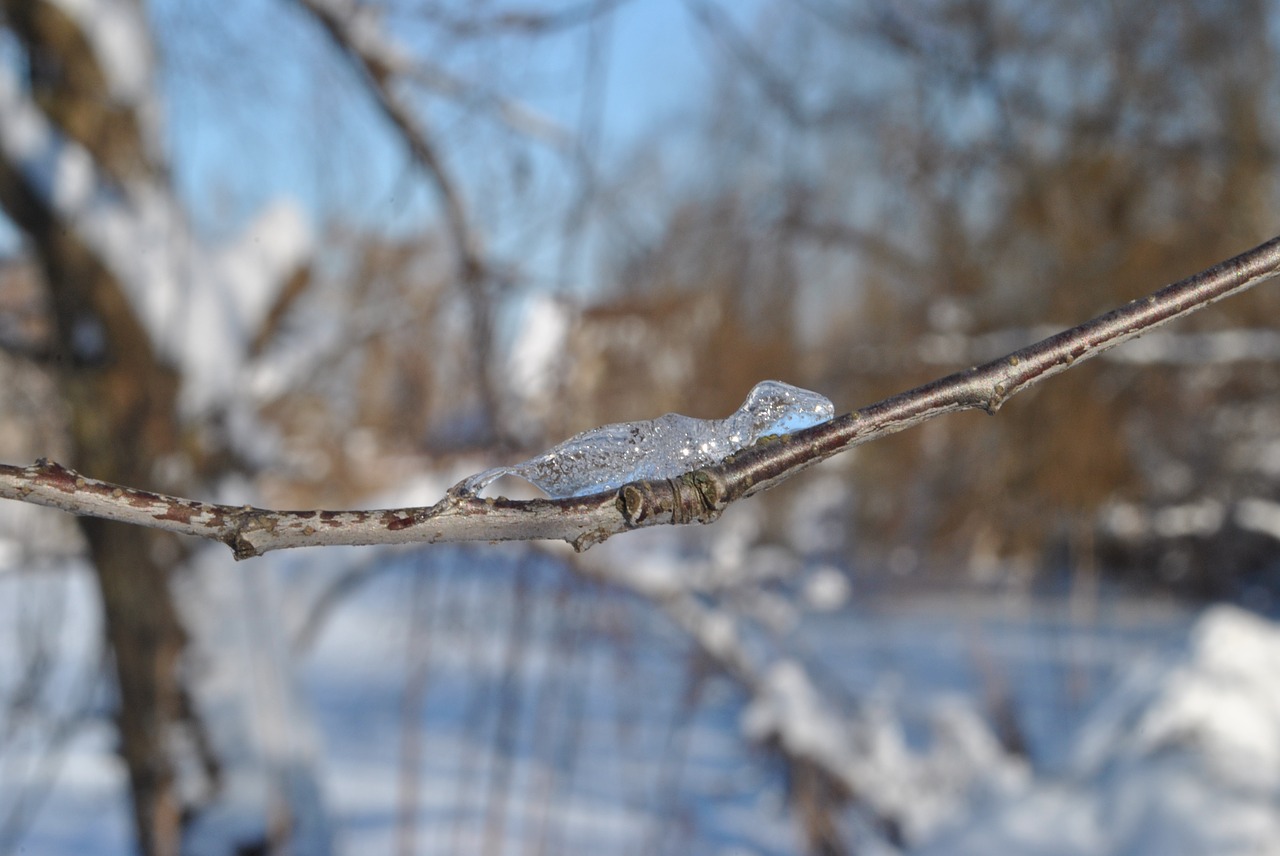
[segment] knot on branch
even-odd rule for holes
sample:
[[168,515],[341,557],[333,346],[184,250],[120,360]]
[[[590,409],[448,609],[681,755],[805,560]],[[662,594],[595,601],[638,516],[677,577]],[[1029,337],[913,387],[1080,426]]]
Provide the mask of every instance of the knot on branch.
[[618,501],[619,509],[627,526],[633,528],[660,523],[684,524],[693,522],[710,523],[719,517],[724,507],[727,494],[721,479],[706,470],[697,470],[672,479],[657,481],[640,481],[627,484],[619,490]]
[[618,507],[625,523],[630,528],[636,528],[650,524],[661,508],[662,503],[657,494],[655,483],[647,481],[627,483],[618,492]]
[[674,480],[676,500],[673,512],[673,523],[687,523],[695,521],[706,524],[715,521],[723,510],[726,493],[722,481],[707,470],[697,470],[691,473],[687,473]]
[[251,537],[255,532],[274,530],[274,523],[262,511],[251,506],[244,506],[229,516],[226,533],[221,540],[231,548],[237,561],[261,556],[263,552],[254,542]]

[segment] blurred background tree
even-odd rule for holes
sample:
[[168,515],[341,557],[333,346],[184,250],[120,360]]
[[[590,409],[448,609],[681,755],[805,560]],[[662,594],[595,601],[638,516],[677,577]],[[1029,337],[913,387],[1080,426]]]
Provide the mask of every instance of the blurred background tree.
[[[11,400],[4,417],[24,439],[5,447],[10,457],[56,453],[95,477],[186,495],[241,490],[273,505],[350,505],[401,487],[407,473],[516,457],[593,425],[677,411],[704,417],[728,414],[757,380],[774,377],[822,391],[843,411],[1030,341],[1042,326],[1066,326],[1269,237],[1277,220],[1276,4],[1257,0],[1110,3],[937,0],[908,7],[885,2],[578,2],[534,4],[313,0],[282,4],[11,0],[0,5],[0,203],[15,230],[0,286],[0,331],[8,370],[57,381],[57,393]],[[1067,573],[1137,579],[1200,595],[1222,594],[1276,566],[1275,541],[1238,524],[1239,502],[1278,497],[1276,294],[1264,288],[1105,363],[1087,366],[1009,405],[995,421],[972,415],[930,423],[828,466],[852,491],[836,546],[821,547],[859,582],[1056,584]],[[215,790],[224,760],[193,696],[189,621],[170,584],[190,549],[167,536],[85,519],[78,528],[98,581],[118,692],[118,724],[142,852],[171,854]],[[799,488],[770,495],[751,542],[796,541],[788,513]],[[810,823],[815,850],[829,834],[820,811]],[[201,278],[222,257],[224,278]]]
[[[719,62],[714,95],[693,147],[670,155],[671,170],[689,169],[698,198],[683,198],[643,251],[625,254],[616,280],[628,287],[723,290],[722,315],[742,326],[702,359],[694,385],[723,390],[726,368],[759,369],[733,342],[823,389],[847,407],[882,397],[956,367],[983,361],[1031,340],[1039,330],[1069,325],[1258,240],[1274,221],[1277,84],[1269,26],[1275,10],[1260,1],[1226,9],[1193,1],[1163,8],[1137,1],[1104,8],[1057,4],[938,2],[902,9],[887,4],[813,2],[765,7],[754,29],[743,29],[716,3],[687,3]],[[1175,538],[1157,538],[1148,521],[1166,507],[1207,499],[1227,509],[1243,498],[1274,490],[1240,443],[1266,443],[1234,433],[1267,406],[1278,382],[1270,350],[1227,347],[1234,334],[1266,327],[1278,307],[1276,295],[1260,290],[1222,312],[1192,321],[1189,330],[1220,333],[1221,351],[1187,342],[1123,365],[1093,365],[1016,403],[992,425],[972,416],[930,424],[859,453],[853,476],[859,498],[851,524],[869,572],[897,553],[897,566],[954,577],[957,567],[1029,578],[1052,571],[1054,554],[1103,551],[1110,571],[1151,575],[1190,592],[1219,593],[1271,561],[1271,546],[1225,524]],[[1118,508],[1139,512],[1147,538],[1106,525]]]

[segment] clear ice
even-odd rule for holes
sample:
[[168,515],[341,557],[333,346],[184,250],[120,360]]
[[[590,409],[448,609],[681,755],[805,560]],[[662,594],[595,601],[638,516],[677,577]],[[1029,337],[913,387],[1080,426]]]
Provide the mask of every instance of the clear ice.
[[577,435],[520,464],[487,470],[465,479],[454,490],[471,496],[503,476],[514,475],[529,481],[554,498],[581,496],[616,488],[631,481],[665,479],[715,463],[769,435],[784,435],[828,421],[835,415],[832,402],[820,394],[778,381],[768,380],[756,384],[739,410],[723,420],[703,420],[672,413],[649,420],[606,425]]

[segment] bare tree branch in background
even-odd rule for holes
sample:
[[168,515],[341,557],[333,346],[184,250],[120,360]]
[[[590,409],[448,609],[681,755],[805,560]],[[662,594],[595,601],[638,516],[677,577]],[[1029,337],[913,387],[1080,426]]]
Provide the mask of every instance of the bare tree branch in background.
[[962,371],[813,427],[745,449],[719,464],[667,480],[632,482],[617,489],[578,498],[519,500],[481,498],[454,490],[433,507],[371,511],[279,511],[212,504],[158,494],[87,478],[58,464],[42,460],[29,468],[0,464],[0,497],[55,507],[66,511],[222,541],[241,559],[286,547],[427,542],[562,539],[581,551],[623,531],[653,525],[714,521],[730,503],[774,486],[818,462],[847,449],[953,411],[978,408],[994,414],[1011,396],[1131,339],[1274,277],[1280,270],[1280,236],[1195,275],[1061,333],[977,367]]
[[[746,651],[734,618],[717,606],[704,604],[691,590],[680,587],[665,591],[638,584],[603,563],[593,562],[590,556],[575,556],[569,564],[576,574],[602,584],[624,588],[653,603],[693,641],[707,661],[739,685],[754,699],[766,698],[770,691],[770,665],[758,662]],[[835,816],[839,806],[852,798],[865,799],[877,823],[888,828],[897,822],[892,813],[874,803],[875,794],[860,794],[859,784],[851,771],[841,768],[837,759],[794,745],[781,734],[771,741],[771,748],[784,759],[793,782],[794,800],[804,817],[801,826],[810,843],[809,852],[817,854],[838,854],[847,852],[841,840]],[[823,791],[821,795],[804,793],[808,787]]]
[[368,9],[340,0],[299,0],[300,5],[318,20],[334,44],[350,61],[365,80],[381,111],[397,130],[415,159],[427,173],[443,207],[447,230],[453,245],[460,283],[470,305],[473,345],[480,399],[487,421],[496,428],[500,412],[499,396],[489,371],[490,357],[493,350],[493,310],[488,292],[493,273],[486,261],[480,239],[470,224],[461,192],[435,142],[418,114],[394,89],[400,64],[395,49],[383,43],[374,30],[356,27],[356,16],[370,13]]
[[[754,19],[718,0],[687,0],[684,6],[721,61],[703,151],[718,173],[710,189],[675,210],[701,209],[712,220],[723,198],[741,206],[751,246],[780,243],[803,265],[797,297],[809,335],[826,330],[800,375],[832,397],[872,400],[928,379],[927,366],[976,364],[1047,334],[1047,322],[1082,318],[1114,300],[1115,284],[1147,276],[1169,282],[1259,238],[1257,224],[1275,222],[1275,74],[1264,36],[1273,8],[1253,1],[1226,11],[1204,0],[1187,0],[1175,24],[1144,2],[1092,7],[1055,2],[1035,9],[951,0],[916,7],[811,0],[769,7]],[[883,568],[903,543],[921,552],[911,571],[960,566],[978,574],[994,560],[1009,574],[1034,575],[1061,552],[1071,519],[1089,519],[1098,536],[1091,546],[1114,572],[1146,575],[1158,563],[1160,581],[1196,593],[1225,593],[1239,577],[1269,561],[1261,547],[1240,550],[1232,571],[1186,557],[1239,542],[1231,527],[1174,544],[1110,528],[1110,509],[1127,503],[1152,515],[1197,493],[1228,504],[1258,493],[1259,468],[1238,468],[1239,445],[1265,443],[1264,433],[1225,428],[1267,408],[1277,381],[1265,328],[1277,293],[1260,289],[1219,313],[1202,315],[1173,340],[1162,335],[1110,355],[1115,362],[1198,366],[1192,371],[1114,369],[1100,388],[1097,367],[1074,374],[1044,407],[1017,407],[992,430],[977,432],[950,420],[898,438],[849,467],[857,498],[847,508],[860,537],[854,564]],[[1157,474],[1185,465],[1197,475],[1176,485]],[[1223,412],[1218,420],[1197,420],[1207,396]],[[1065,476],[1084,464],[1094,468],[1091,481]],[[993,448],[1021,448],[1024,455],[991,457]],[[1049,67],[1073,68],[1066,87]],[[1043,460],[1074,461],[1062,469],[1042,467]],[[1227,368],[1233,353],[1251,365]],[[1213,331],[1214,343],[1186,338]],[[1002,509],[1011,489],[1022,501]],[[1062,26],[1043,27],[1048,14]]]
[[567,154],[576,154],[578,147],[577,142],[568,131],[549,117],[541,114],[518,102],[501,95],[480,84],[458,77],[443,67],[416,59],[413,64],[397,72],[405,79],[417,82],[441,96],[471,103],[490,110],[498,119],[512,130]]
[[426,12],[434,23],[455,37],[465,39],[491,36],[496,33],[512,33],[522,35],[542,35],[591,23],[630,2],[632,0],[588,0],[554,11],[527,9],[523,10],[511,9],[495,13],[483,13],[469,17],[446,15],[434,9]]
[[923,266],[920,261],[912,257],[911,253],[893,244],[891,240],[882,234],[840,222],[819,220],[806,212],[806,203],[799,198],[788,210],[778,225],[781,229],[798,237],[826,247],[840,247],[863,255],[877,264],[900,271],[905,276],[919,275]]
[[727,50],[762,91],[768,102],[778,109],[794,124],[804,125],[812,122],[812,117],[798,97],[795,86],[762,55],[753,46],[738,30],[729,14],[710,0],[685,0],[685,4],[693,18],[715,39],[723,43]]

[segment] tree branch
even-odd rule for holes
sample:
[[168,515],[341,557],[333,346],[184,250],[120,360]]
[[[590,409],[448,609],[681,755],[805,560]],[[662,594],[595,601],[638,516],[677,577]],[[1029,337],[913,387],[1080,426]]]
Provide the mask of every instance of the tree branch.
[[460,284],[470,304],[473,344],[481,403],[495,427],[500,414],[498,396],[488,365],[492,350],[493,324],[486,286],[491,273],[476,232],[470,224],[461,193],[435,142],[408,102],[396,92],[395,77],[402,63],[396,45],[383,38],[378,26],[367,21],[362,28],[354,19],[363,10],[354,3],[343,0],[297,0],[319,22],[333,43],[347,58],[363,79],[384,116],[394,127],[416,161],[426,172],[443,209],[447,233],[454,248]]
[[669,480],[633,482],[595,495],[558,499],[517,500],[481,498],[454,488],[435,506],[365,511],[280,511],[205,503],[93,480],[45,459],[27,467],[0,464],[0,497],[54,507],[78,515],[93,516],[222,541],[230,546],[238,559],[277,549],[302,546],[550,539],[566,541],[580,551],[623,531],[653,525],[713,521],[733,502],[769,488],[839,452],[949,412],[981,408],[992,414],[1016,393],[1126,341],[1280,274],[1279,236],[1236,257],[1087,322],[988,363],[956,373],[794,434],[764,440],[716,464]]

